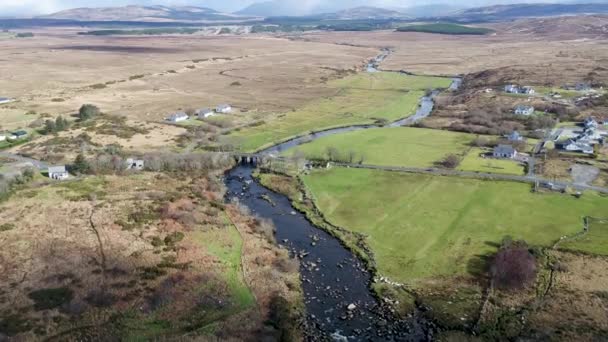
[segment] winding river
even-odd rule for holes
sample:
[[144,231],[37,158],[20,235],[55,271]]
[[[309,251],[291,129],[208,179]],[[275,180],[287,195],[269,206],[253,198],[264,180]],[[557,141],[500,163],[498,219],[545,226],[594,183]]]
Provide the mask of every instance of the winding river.
[[[260,185],[252,176],[255,167],[247,164],[241,164],[229,171],[225,178],[229,200],[237,199],[251,210],[254,215],[272,220],[276,228],[276,237],[280,244],[289,249],[294,256],[300,258],[301,264],[300,270],[307,313],[306,339],[310,341],[323,341],[327,340],[342,341],[420,341],[431,340],[435,330],[434,325],[423,318],[420,312],[406,319],[398,319],[376,299],[371,289],[372,277],[361,261],[342,245],[339,240],[311,224],[303,214],[294,209],[286,196],[274,192]],[[279,144],[260,152],[260,154],[274,154],[293,147],[325,136],[363,129],[382,127],[378,125],[358,125],[347,127],[325,130]],[[410,125],[431,114],[434,106],[433,98],[440,91],[434,91],[421,99],[419,108],[415,114],[387,126],[392,127]],[[377,65],[390,54],[390,50],[383,50],[382,54],[375,59],[368,66],[368,71],[373,72],[377,71]],[[452,85],[456,84],[455,89],[461,84],[457,78]]]

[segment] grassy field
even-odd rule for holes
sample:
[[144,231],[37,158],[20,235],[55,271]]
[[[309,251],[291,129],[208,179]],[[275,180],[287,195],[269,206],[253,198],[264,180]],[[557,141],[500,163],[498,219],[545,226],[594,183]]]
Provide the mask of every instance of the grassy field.
[[412,115],[416,110],[420,99],[428,88],[447,88],[452,81],[447,78],[442,78],[418,76],[409,76],[390,73],[375,73],[371,74],[360,74],[329,82],[328,87],[334,89],[336,95],[318,100],[291,112],[285,113],[259,126],[244,129],[229,135],[246,151],[253,151],[296,136],[323,129],[358,124],[366,124],[381,120],[388,121],[394,121]]
[[219,260],[219,269],[218,273],[222,274],[224,279],[230,290],[235,310],[242,310],[251,307],[255,304],[255,299],[244,281],[241,260],[243,242],[236,228],[231,224],[227,223],[226,229],[215,229],[207,231],[199,231],[194,234],[194,239],[207,249],[208,253]]
[[[382,128],[357,131],[324,137],[310,143],[296,147],[309,158],[323,159],[328,157],[326,151],[330,147],[335,148],[342,154],[341,159],[346,158],[350,151],[354,152],[358,160],[362,155],[364,164],[393,166],[431,167],[436,162],[441,160],[448,154],[462,154],[467,149],[467,145],[474,139],[474,135],[446,131],[414,128],[400,127],[396,128]],[[295,150],[289,150],[286,154],[293,154]]]
[[591,219],[589,225],[589,231],[581,237],[565,243],[561,244],[559,248],[563,249],[607,256],[608,256],[608,220],[597,220]]
[[368,235],[368,242],[374,253],[380,273],[397,281],[414,283],[418,280],[436,277],[462,275],[479,271],[482,264],[480,257],[496,251],[496,246],[506,235],[516,239],[524,239],[533,245],[550,245],[560,237],[581,231],[583,224],[582,218],[587,215],[603,215],[608,204],[608,199],[593,193],[586,194],[580,199],[560,194],[539,195],[531,193],[529,185],[523,183],[482,181],[471,179],[395,173],[379,171],[336,168],[331,170],[317,171],[302,178],[320,209],[333,224]]
[[458,167],[459,170],[466,171],[475,171],[491,173],[520,175],[524,174],[524,166],[520,163],[513,160],[484,158],[480,154],[489,153],[492,151],[479,148],[472,148],[463,159]]
[[473,27],[466,26],[454,24],[444,23],[435,23],[433,24],[429,24],[411,25],[400,27],[396,30],[399,32],[411,32],[434,33],[438,34],[461,35],[483,35],[488,34],[493,32],[493,30],[485,28]]

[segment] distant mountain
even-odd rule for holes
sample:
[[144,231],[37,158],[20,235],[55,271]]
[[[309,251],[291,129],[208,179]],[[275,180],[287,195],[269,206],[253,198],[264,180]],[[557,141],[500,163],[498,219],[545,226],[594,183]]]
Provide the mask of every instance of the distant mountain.
[[244,19],[231,14],[225,14],[209,8],[189,6],[176,7],[160,6],[133,6],[117,7],[91,8],[81,8],[71,9],[39,17],[45,19],[62,19],[84,21],[141,21],[160,22],[183,21],[202,21],[225,20]]
[[343,20],[351,20],[374,19],[410,19],[407,15],[398,11],[368,6],[362,6],[344,10],[333,13],[328,13],[315,16],[322,19]]
[[582,14],[599,14],[608,13],[608,3],[593,3],[589,4],[527,4],[499,5],[475,8],[463,10],[449,17],[456,20],[463,21],[496,21],[509,20],[521,18],[560,16]]
[[290,3],[286,2],[276,1],[268,1],[262,2],[254,3],[243,9],[239,11],[235,12],[235,14],[240,15],[244,15],[265,17],[282,16],[286,16],[303,15],[309,13],[299,13],[295,12],[293,7]]
[[408,7],[404,8],[395,8],[395,9],[412,17],[417,18],[430,17],[445,16],[450,15],[462,10],[467,7],[451,4],[432,4],[428,5],[425,5]]

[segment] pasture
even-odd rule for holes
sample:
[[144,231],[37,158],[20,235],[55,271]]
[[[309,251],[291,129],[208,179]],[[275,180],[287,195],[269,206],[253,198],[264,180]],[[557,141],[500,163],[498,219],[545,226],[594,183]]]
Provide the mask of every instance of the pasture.
[[375,255],[379,273],[397,282],[415,283],[432,278],[473,274],[479,272],[483,266],[483,258],[494,252],[504,237],[510,236],[514,239],[523,239],[532,245],[550,246],[562,236],[575,234],[583,229],[583,217],[589,215],[603,216],[608,205],[608,198],[592,193],[587,193],[580,199],[561,194],[535,194],[530,191],[530,185],[513,182],[492,181],[355,169],[336,168],[329,170],[316,171],[303,177],[303,181],[312,194],[314,201],[330,222],[347,229],[368,235],[367,242]]
[[463,154],[476,135],[437,130],[402,127],[382,128],[357,131],[323,137],[310,143],[302,145],[284,153],[291,156],[296,151],[301,151],[308,159],[328,159],[328,149],[335,149],[338,153],[338,159],[348,161],[350,155],[354,155],[354,161],[362,160],[364,164],[387,166],[422,167],[431,167],[436,162],[441,160],[448,154]]
[[458,167],[458,170],[467,171],[502,174],[523,175],[524,173],[524,168],[523,164],[513,160],[507,159],[496,159],[489,157],[485,158],[481,155],[493,152],[488,149],[472,148],[464,157]]
[[420,99],[428,89],[449,87],[451,80],[447,78],[402,75],[393,73],[381,73],[359,74],[330,82],[326,85],[333,90],[334,95],[314,101],[293,111],[269,117],[268,121],[254,127],[249,127],[232,133],[229,137],[239,144],[244,151],[254,151],[281,141],[318,130],[360,124],[368,124],[376,122],[391,122],[414,114],[418,106]]

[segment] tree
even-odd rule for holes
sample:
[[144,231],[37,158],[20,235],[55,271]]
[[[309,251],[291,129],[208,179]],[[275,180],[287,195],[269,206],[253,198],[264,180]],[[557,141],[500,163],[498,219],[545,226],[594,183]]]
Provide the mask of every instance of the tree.
[[54,121],[50,120],[47,120],[45,121],[44,134],[50,134],[55,132],[56,130],[56,125]]
[[71,170],[73,173],[80,174],[84,174],[89,172],[91,168],[89,163],[86,159],[82,153],[81,153],[76,156],[74,163],[71,166]]
[[56,131],[62,131],[68,128],[69,123],[68,122],[68,121],[61,116],[58,116],[55,121],[55,127]]
[[79,116],[80,120],[85,121],[90,119],[98,115],[100,112],[99,108],[94,105],[88,104],[84,104],[79,110]]
[[502,289],[511,290],[521,289],[526,287],[536,279],[536,259],[530,252],[527,245],[524,241],[512,241],[508,238],[497,253],[492,263],[491,272],[492,280],[495,286]]
[[453,154],[448,154],[440,163],[440,165],[446,168],[451,169],[455,169],[460,163],[460,158],[457,156]]

